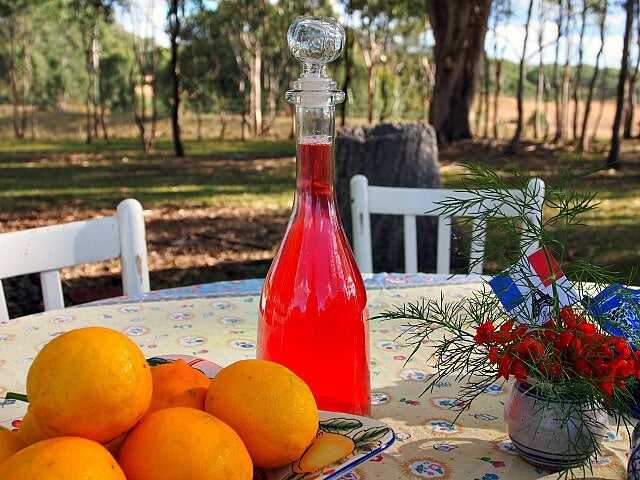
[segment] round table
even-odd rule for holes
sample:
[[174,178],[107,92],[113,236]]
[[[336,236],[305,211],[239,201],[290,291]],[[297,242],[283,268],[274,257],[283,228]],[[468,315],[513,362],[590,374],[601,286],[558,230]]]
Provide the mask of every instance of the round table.
[[[455,400],[457,388],[455,382],[442,382],[433,390],[423,394],[425,383],[433,369],[427,350],[423,348],[407,362],[412,347],[404,346],[398,337],[404,330],[401,321],[377,321],[370,322],[372,403],[372,416],[390,425],[396,431],[396,441],[386,452],[359,466],[342,478],[346,480],[445,478],[461,480],[498,480],[555,478],[559,476],[531,466],[520,459],[505,432],[502,410],[508,385],[499,383],[493,385],[454,421],[457,414]],[[24,392],[28,368],[40,348],[53,337],[71,329],[93,325],[107,326],[123,332],[136,342],[148,357],[166,354],[185,354],[199,356],[223,365],[245,358],[255,358],[258,303],[262,280],[254,279],[234,282],[224,282],[158,291],[136,296],[104,300],[91,305],[41,313],[11,320],[0,325],[0,397],[9,391]],[[461,299],[483,286],[483,277],[472,275],[376,274],[365,278],[371,316],[402,303],[427,298]],[[624,479],[629,439],[627,432],[610,430],[601,457],[593,461],[593,471],[589,479]],[[26,409],[26,404],[4,399],[0,413],[0,424],[15,428]]]

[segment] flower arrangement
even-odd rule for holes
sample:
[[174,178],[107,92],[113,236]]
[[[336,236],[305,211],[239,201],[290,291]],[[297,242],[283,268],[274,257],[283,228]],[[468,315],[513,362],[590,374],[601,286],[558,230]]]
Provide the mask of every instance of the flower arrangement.
[[[537,226],[526,213],[533,203],[528,187],[529,176],[514,168],[511,183],[485,165],[472,164],[461,189],[478,195],[469,200],[447,200],[441,204],[441,213],[453,217],[464,216],[464,212],[475,211],[490,197],[496,204],[508,203],[522,213],[519,223],[510,219],[494,220],[495,212],[490,209],[480,214],[480,221],[488,222],[487,238],[495,240],[494,246],[486,248],[483,259],[489,258],[510,266],[469,297],[455,302],[445,302],[443,298],[399,305],[375,318],[404,319],[407,327],[401,336],[414,350],[430,347],[436,370],[427,383],[426,390],[432,390],[446,378],[459,383],[458,401],[467,407],[494,382],[514,380],[513,385],[534,399],[534,407],[525,414],[536,418],[525,436],[534,439],[551,423],[541,414],[550,410],[560,434],[554,447],[545,437],[538,443],[552,450],[544,462],[539,462],[540,450],[534,460],[527,457],[527,447],[515,443],[519,433],[509,429],[508,416],[513,415],[513,401],[504,407],[508,433],[526,461],[568,474],[601,452],[602,437],[610,421],[618,426],[625,425],[635,400],[632,391],[640,386],[640,352],[634,348],[640,338],[636,322],[640,315],[640,301],[618,301],[628,307],[621,315],[607,315],[602,308],[602,295],[615,276],[586,258],[569,262],[567,258],[569,231],[580,223],[578,216],[596,207],[593,193],[568,191],[564,187],[567,182],[593,172],[566,174],[546,188],[544,221]],[[544,292],[530,281],[531,269],[524,268],[534,255],[547,273],[541,276]],[[516,306],[505,293],[517,283],[523,296]],[[516,245],[525,226],[529,234],[509,258],[506,247]],[[539,242],[543,247],[531,256],[528,242]],[[623,287],[614,295],[633,296],[634,292]]]
[[538,328],[532,329],[526,325],[516,326],[513,320],[508,320],[496,328],[492,320],[487,320],[476,328],[474,340],[478,345],[486,347],[489,362],[497,367],[497,376],[508,380],[511,375],[518,380],[525,381],[532,378],[542,379],[548,382],[562,381],[567,382],[585,381],[598,389],[604,400],[611,399],[615,388],[625,391],[627,383],[640,378],[640,351],[633,351],[626,338],[601,332],[599,326],[588,318],[579,315],[570,307],[563,307],[558,318],[547,321]]

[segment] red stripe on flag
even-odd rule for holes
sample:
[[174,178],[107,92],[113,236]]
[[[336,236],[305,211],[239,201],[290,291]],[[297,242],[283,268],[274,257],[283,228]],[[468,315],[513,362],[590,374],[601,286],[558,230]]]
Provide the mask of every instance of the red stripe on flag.
[[564,274],[551,254],[548,250],[540,249],[529,256],[528,259],[531,265],[545,287],[551,285],[553,280],[558,280],[564,276]]

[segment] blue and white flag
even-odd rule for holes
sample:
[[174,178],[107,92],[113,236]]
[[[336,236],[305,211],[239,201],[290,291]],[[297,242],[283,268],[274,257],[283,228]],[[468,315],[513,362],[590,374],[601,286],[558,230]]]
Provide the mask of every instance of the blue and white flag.
[[515,266],[502,272],[494,277],[489,283],[494,292],[508,312],[513,316],[517,323],[541,325],[550,319],[554,311],[556,299],[559,307],[571,305],[578,301],[578,296],[553,257],[547,249],[541,249],[526,257],[522,257]]

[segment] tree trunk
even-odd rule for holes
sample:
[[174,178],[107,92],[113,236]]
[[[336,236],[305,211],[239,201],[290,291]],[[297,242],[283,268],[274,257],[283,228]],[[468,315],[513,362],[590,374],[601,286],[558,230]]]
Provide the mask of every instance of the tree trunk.
[[184,151],[181,139],[179,119],[180,99],[180,62],[178,41],[181,29],[179,7],[182,0],[170,0],[169,17],[170,42],[171,54],[171,66],[170,70],[172,81],[172,92],[171,117],[175,155],[178,157],[184,157]]
[[520,63],[519,77],[517,91],[517,103],[518,115],[517,119],[516,130],[512,139],[505,152],[507,154],[512,154],[516,152],[521,138],[524,120],[523,99],[523,92],[524,82],[526,78],[526,47],[528,39],[530,22],[533,8],[533,0],[529,0],[529,5],[525,25],[525,32],[523,44],[523,51]]
[[636,0],[626,0],[625,5],[626,17],[621,66],[619,74],[617,90],[616,109],[612,131],[611,145],[609,153],[605,163],[605,167],[616,170],[622,169],[622,163],[620,159],[620,127],[624,102],[624,93],[629,67],[629,47],[633,25],[634,13]]
[[606,99],[608,71],[607,69],[603,69],[603,74],[601,78],[600,93],[599,110],[594,123],[591,136],[591,140],[594,140],[596,138],[599,128],[600,123],[604,109]]
[[261,81],[261,69],[262,61],[260,48],[255,41],[255,45],[250,52],[250,66],[249,70],[250,74],[250,113],[252,129],[255,135],[262,135],[262,99],[261,94],[262,90]]
[[571,33],[572,5],[571,0],[567,0],[567,7],[566,40],[566,56],[563,70],[562,93],[562,99],[561,136],[562,140],[568,138],[568,130],[570,89],[571,73],[570,67],[571,47]]
[[[353,60],[353,51],[355,43],[355,36],[354,31],[350,28],[346,28],[346,39],[343,58],[344,58],[344,79],[340,89],[346,93],[349,88],[355,73],[355,66]],[[346,121],[347,107],[348,99],[346,99],[340,106],[340,125],[345,127]]]
[[[481,123],[483,111],[484,104],[482,100],[482,95],[480,90],[480,95],[477,96],[479,97],[476,103],[476,109],[474,117],[474,124],[475,135],[478,139],[481,135]],[[480,86],[483,82],[484,70],[483,73],[479,80]],[[485,60],[483,63],[487,61]]]
[[375,33],[371,28],[368,28],[366,37],[362,35],[360,44],[367,69],[367,103],[368,113],[367,118],[369,124],[373,123],[375,93],[376,87],[377,71],[380,54],[379,47],[376,40]]
[[495,80],[496,82],[493,113],[494,117],[493,128],[493,136],[497,139],[499,134],[498,127],[499,98],[501,93],[502,62],[502,59],[494,59],[495,63]]
[[429,120],[436,130],[439,142],[445,144],[458,140],[472,137],[469,122],[469,114],[478,81],[480,64],[484,51],[484,42],[492,0],[478,0],[453,2],[448,0],[426,0],[426,9],[433,31],[435,39],[434,53],[436,73],[429,113]]
[[576,68],[575,81],[573,92],[574,107],[573,118],[573,124],[572,128],[574,141],[578,139],[579,110],[581,98],[582,69],[583,61],[584,47],[583,43],[586,25],[586,20],[588,8],[588,3],[584,0],[581,15],[581,23],[578,47],[578,64]]
[[541,0],[540,4],[539,21],[540,27],[538,31],[538,52],[539,56],[538,71],[538,75],[536,89],[536,103],[534,117],[534,136],[537,141],[541,137],[541,129],[542,107],[545,84],[545,75],[542,51],[543,51],[544,35],[544,28],[546,17],[545,3]]
[[241,98],[241,141],[247,141],[249,134],[249,125],[247,104],[246,93],[246,83],[243,77],[240,77],[238,84],[239,94]]
[[105,100],[105,77],[101,73],[100,78],[100,85],[99,106],[100,110],[99,119],[103,134],[103,138],[108,144],[110,139],[109,136],[108,124]]
[[219,104],[220,105],[219,110],[220,126],[219,139],[222,140],[226,137],[225,136],[227,125],[227,119],[225,103],[226,101],[221,97]]
[[149,151],[153,151],[155,148],[157,136],[158,106],[157,100],[158,70],[158,50],[156,49],[155,38],[151,37],[151,63],[152,67],[151,78],[151,84],[150,82],[152,96],[151,109],[152,107],[151,120],[151,132],[148,141],[149,147]]
[[[144,98],[143,94],[140,101],[138,97],[138,86],[142,92],[143,91],[144,83],[142,80],[139,86],[135,79],[135,75],[132,73],[130,77],[130,86],[132,94],[132,98],[134,118],[136,124],[139,130],[139,135],[142,143],[143,151],[149,154],[149,150],[146,135],[146,122],[144,110]],[[141,101],[143,105],[140,105]]]
[[[348,238],[352,238],[352,229],[349,188],[350,178],[356,174],[364,174],[372,185],[432,188],[442,188],[435,131],[430,125],[421,122],[398,125],[382,124],[371,126],[354,125],[338,129],[336,141],[336,194],[341,218]],[[404,271],[402,218],[398,216],[372,215],[371,222],[373,261],[375,271]],[[435,271],[436,262],[437,222],[434,217],[419,217],[417,221],[418,241],[418,252],[425,253],[418,258],[419,271]]]
[[589,82],[587,97],[585,104],[585,108],[583,116],[579,147],[579,151],[584,152],[588,151],[588,140],[587,131],[588,121],[596,83],[599,72],[600,59],[604,49],[605,33],[605,25],[607,10],[607,2],[604,2],[603,9],[599,14],[599,18],[600,46],[596,58],[593,74]]
[[484,80],[484,87],[483,91],[484,101],[484,113],[485,111],[484,125],[483,138],[489,138],[489,113],[490,104],[489,100],[490,88],[490,66],[488,57],[485,52],[484,63],[484,72],[483,76]]
[[12,10],[9,20],[10,50],[9,61],[9,65],[11,81],[12,94],[13,114],[13,124],[15,137],[19,139],[24,138],[25,134],[21,121],[21,117],[25,108],[24,103],[24,92],[20,82],[18,71],[18,65],[16,47],[16,29],[18,20],[16,13]]
[[555,59],[553,67],[553,82],[555,111],[555,125],[556,129],[553,141],[555,143],[561,139],[562,133],[562,117],[561,104],[560,89],[559,60],[560,40],[562,36],[562,30],[564,19],[564,10],[561,2],[559,6],[559,9],[557,21],[557,33],[555,45]]
[[90,76],[90,80],[92,87],[92,93],[91,98],[92,102],[93,122],[93,134],[94,138],[98,138],[98,130],[100,122],[99,113],[99,72],[100,50],[99,26],[96,19],[93,29],[91,43],[91,51],[92,59]]
[[[627,94],[625,98],[625,110],[623,130],[623,139],[631,139],[632,137],[633,122],[636,104],[637,104],[637,92],[635,87],[638,73],[638,62],[636,65],[632,70],[627,82]],[[640,62],[640,54],[637,61]]]

